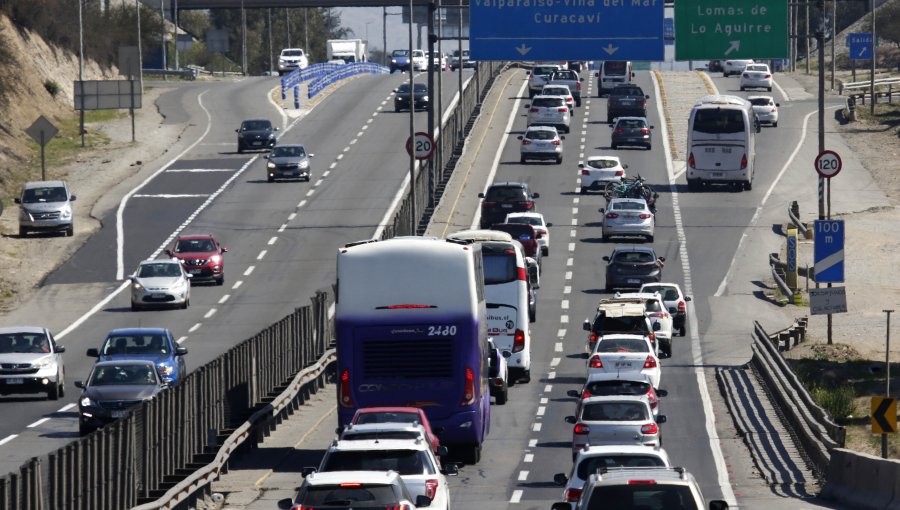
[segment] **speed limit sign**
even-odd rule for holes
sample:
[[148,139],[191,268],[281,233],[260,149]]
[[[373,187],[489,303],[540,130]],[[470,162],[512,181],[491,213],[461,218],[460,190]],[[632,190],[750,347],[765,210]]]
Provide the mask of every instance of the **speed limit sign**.
[[815,169],[819,175],[825,178],[831,178],[838,174],[842,167],[842,162],[840,157],[836,152],[829,150],[825,150],[815,158]]
[[414,137],[408,138],[406,145],[406,149],[409,154],[415,157],[415,159],[422,160],[429,158],[432,154],[434,150],[434,141],[428,133],[424,132],[416,132]]

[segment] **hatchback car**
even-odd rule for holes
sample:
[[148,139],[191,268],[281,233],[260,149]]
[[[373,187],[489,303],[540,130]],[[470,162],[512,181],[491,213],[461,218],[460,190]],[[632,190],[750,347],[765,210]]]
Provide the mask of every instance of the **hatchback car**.
[[166,260],[145,260],[140,263],[135,273],[131,278],[131,310],[136,311],[153,306],[160,306],[175,307],[185,309],[190,306],[190,280],[192,276],[186,272],[179,261],[172,259]]
[[567,85],[557,84],[545,85],[541,90],[539,95],[546,96],[559,96],[565,98],[566,104],[569,108],[570,114],[574,115],[575,101],[571,91]]
[[634,445],[602,445],[598,446],[586,446],[578,452],[569,475],[558,473],[554,476],[554,481],[558,484],[565,487],[562,498],[574,506],[581,495],[585,482],[594,474],[603,469],[627,467],[670,467],[671,463],[665,450],[661,448],[650,448]]
[[630,444],[654,447],[662,446],[661,434],[659,424],[666,423],[666,415],[659,415],[654,418],[646,398],[638,396],[600,396],[586,399],[578,415],[567,417],[567,422],[574,423],[572,447],[573,460],[585,445],[617,445]]
[[[404,83],[394,90],[394,111],[398,112],[402,110],[409,110],[410,106],[410,87],[409,83]],[[415,110],[428,110],[430,103],[429,93],[427,84],[415,82],[414,85],[414,106]]]
[[166,384],[175,385],[179,384],[187,374],[184,358],[188,351],[186,347],[179,346],[175,340],[170,330],[163,328],[122,328],[110,331],[100,347],[87,349],[87,356],[96,358],[100,361],[147,360],[153,362],[156,367],[160,377]]
[[538,245],[541,247],[541,256],[548,256],[550,249],[550,242],[549,229],[553,224],[545,221],[543,214],[535,212],[528,212],[524,213],[510,213],[506,215],[505,223],[521,223],[530,225],[536,230]]
[[747,65],[741,74],[740,85],[740,90],[743,91],[749,88],[764,88],[771,92],[773,84],[772,74],[767,64],[759,64],[756,63]]
[[666,307],[673,318],[673,328],[679,331],[679,336],[686,336],[686,303],[692,300],[691,296],[686,296],[681,290],[679,285],[674,283],[654,283],[643,285],[638,292],[656,292],[660,294]]
[[563,97],[559,96],[546,96],[538,95],[533,98],[531,104],[526,106],[528,109],[528,126],[551,126],[556,128],[561,132],[568,133],[571,120],[571,112]]
[[654,127],[648,124],[647,119],[642,117],[619,117],[615,123],[611,126],[613,130],[611,138],[611,149],[615,150],[622,146],[639,146],[651,151],[652,145],[652,130]]
[[602,238],[605,243],[615,236],[637,236],[642,237],[648,242],[653,242],[655,230],[655,216],[650,210],[644,199],[622,198],[612,198],[606,208],[601,208],[599,212],[603,213],[602,224]]
[[289,498],[277,501],[277,505],[280,510],[325,509],[349,508],[342,503],[354,504],[353,508],[368,509],[404,509],[413,510],[429,507],[432,501],[424,495],[414,498],[400,476],[396,471],[336,471],[333,472],[312,473],[304,478],[295,498]]
[[751,102],[753,111],[756,113],[758,119],[761,124],[769,124],[777,128],[779,113],[778,109],[780,104],[775,102],[771,96],[748,96],[747,100]]
[[290,178],[302,179],[308,182],[311,175],[310,160],[314,155],[307,152],[303,145],[276,145],[266,157],[266,173],[268,182],[273,182],[277,179]]
[[587,370],[588,375],[595,373],[631,373],[647,376],[654,388],[659,388],[661,377],[661,369],[659,359],[648,337],[643,335],[619,335],[605,335],[598,340],[589,356]]
[[604,256],[603,260],[607,262],[606,271],[606,291],[610,292],[617,288],[637,288],[646,283],[655,283],[661,281],[661,273],[665,257],[658,257],[652,247],[621,247],[615,249],[610,256]]
[[722,66],[723,77],[727,77],[733,74],[739,74],[743,72],[747,65],[754,63],[754,60],[750,59],[733,59],[729,60],[725,60]]
[[279,129],[273,126],[269,120],[263,119],[258,119],[254,120],[246,120],[242,122],[240,128],[235,131],[238,135],[237,140],[237,147],[238,153],[242,153],[247,150],[264,150],[272,148],[276,144],[277,140],[276,133]]
[[562,141],[564,137],[559,135],[555,127],[547,126],[531,126],[526,129],[524,134],[517,137],[521,141],[520,150],[520,164],[526,164],[527,160],[553,160],[557,164],[561,164],[563,159],[563,151],[564,149]]
[[192,276],[192,283],[204,281],[212,281],[217,285],[222,285],[224,281],[224,254],[228,252],[228,248],[223,246],[210,234],[203,234],[199,235],[183,235],[176,238],[172,248],[165,250],[166,254],[180,261],[188,274]]
[[539,193],[532,193],[526,183],[506,181],[492,184],[485,193],[479,193],[479,198],[482,198],[481,209],[480,228],[487,229],[492,225],[503,221],[507,214],[514,212],[530,212],[536,210],[535,201],[540,197]]
[[147,360],[99,361],[93,367],[86,382],[76,381],[75,386],[83,390],[79,403],[79,431],[81,435],[87,434],[126,415],[131,409],[146,400],[150,400],[166,387],[153,362]]
[[65,347],[57,344],[53,336],[47,328],[30,326],[0,328],[0,395],[42,393],[46,392],[49,400],[56,400],[65,395],[65,369],[62,355],[65,351]]
[[604,191],[609,182],[613,182],[622,183],[626,176],[625,169],[629,168],[627,164],[623,165],[618,156],[607,156],[590,156],[585,162],[578,165],[580,173],[580,191],[583,195],[589,191]]

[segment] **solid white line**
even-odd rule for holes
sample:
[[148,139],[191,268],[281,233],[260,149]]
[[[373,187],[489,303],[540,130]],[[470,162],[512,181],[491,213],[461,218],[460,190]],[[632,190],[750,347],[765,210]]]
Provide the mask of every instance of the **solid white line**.
[[276,243],[278,238],[276,237],[271,237],[268,242],[267,244],[271,246],[272,245]]
[[205,319],[208,319],[212,317],[212,316],[216,314],[217,310],[216,308],[211,308],[204,316]]
[[[694,369],[701,397],[705,419],[705,428],[711,453],[715,463],[718,479],[718,483],[724,499],[728,502],[729,506],[736,506],[737,502],[729,479],[728,470],[715,426],[715,418],[703,368],[703,356],[698,331],[698,321],[692,307],[688,313],[688,319],[691,338],[691,349],[694,361]],[[686,237],[680,209],[679,198],[673,176],[674,172],[668,140],[667,128],[665,122],[660,122],[661,135],[663,146],[663,151],[668,175],[677,236],[679,243],[679,255],[681,259],[684,278],[685,293],[689,296],[693,295],[691,272],[688,254]],[[663,107],[659,86],[656,79],[651,79],[654,89],[657,111],[662,113]]]
[[255,266],[249,266],[242,275],[245,276],[245,277],[251,275],[255,268]]
[[46,422],[50,420],[49,416],[44,418],[40,419],[28,425],[27,424],[27,428],[33,428],[37,427]]
[[189,338],[186,336],[180,336],[176,341],[176,343],[181,344]]
[[223,304],[231,297],[230,294],[225,294],[218,300],[218,304]]
[[518,481],[526,481],[529,474],[529,471],[520,471],[518,475]]
[[69,404],[68,404],[59,409],[57,412],[65,412],[77,406],[76,405],[75,403],[71,403]]
[[238,289],[243,283],[244,282],[239,280],[234,283],[232,287],[233,290]]
[[523,491],[521,490],[514,490],[511,497],[509,502],[512,503],[519,503],[521,500],[523,495]]
[[1,446],[11,441],[17,437],[18,437],[18,434],[13,434],[9,436],[8,436],[0,441],[0,446]]
[[265,256],[267,254],[267,250],[263,250],[258,254],[257,259],[258,260],[262,260]]
[[554,346],[554,351],[557,352],[563,352],[563,346],[562,342],[556,342]]

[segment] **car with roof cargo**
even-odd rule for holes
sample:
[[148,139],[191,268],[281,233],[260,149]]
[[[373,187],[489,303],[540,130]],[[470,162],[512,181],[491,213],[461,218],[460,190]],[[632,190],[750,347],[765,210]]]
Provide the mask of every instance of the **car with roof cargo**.
[[62,355],[65,351],[65,347],[57,343],[54,337],[47,328],[36,326],[13,326],[0,328],[0,395],[46,393],[48,400],[57,400],[65,395],[65,367]]
[[154,363],[163,382],[170,385],[178,385],[187,374],[184,358],[188,351],[187,347],[179,346],[170,329],[162,328],[120,328],[110,331],[98,348],[89,348],[86,352],[87,356],[96,358],[100,361],[148,360]]
[[122,417],[145,401],[150,400],[168,386],[159,376],[157,368],[151,360],[119,360],[117,361],[103,361],[95,363],[86,381],[76,381],[74,385],[84,391],[78,401],[79,419],[79,433],[85,435]]
[[266,162],[266,173],[268,182],[273,182],[277,179],[301,179],[309,182],[311,174],[310,161],[314,154],[308,153],[303,145],[295,144],[288,144],[284,145],[277,145],[265,156]]
[[23,238],[33,232],[61,232],[70,237],[74,235],[73,202],[77,199],[76,195],[72,194],[66,182],[61,180],[25,182],[20,197],[14,198],[14,202],[20,205],[19,222],[19,237]]

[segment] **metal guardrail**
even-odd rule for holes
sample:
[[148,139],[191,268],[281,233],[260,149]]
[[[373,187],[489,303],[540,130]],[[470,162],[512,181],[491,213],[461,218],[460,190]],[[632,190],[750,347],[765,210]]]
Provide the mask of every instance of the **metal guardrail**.
[[844,447],[846,431],[844,427],[837,425],[823,408],[817,405],[782,356],[778,347],[771,337],[758,322],[754,320],[751,366],[765,383],[768,391],[777,405],[788,426],[793,430],[813,468],[817,477],[823,478],[828,469],[831,450]]
[[170,76],[184,78],[194,81],[197,77],[199,72],[194,68],[189,68],[180,70],[160,69],[147,69],[145,68],[141,70],[143,75],[163,76],[165,77]]

